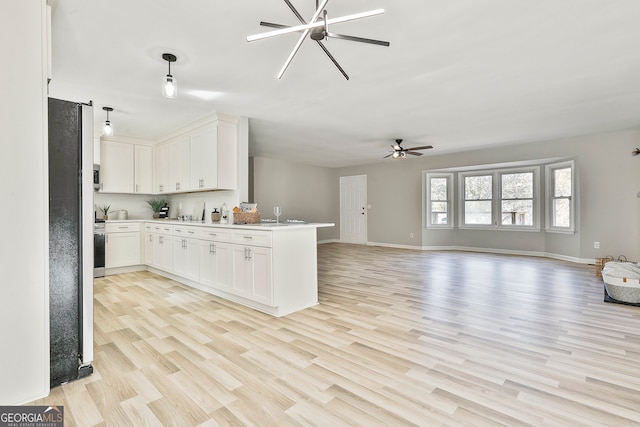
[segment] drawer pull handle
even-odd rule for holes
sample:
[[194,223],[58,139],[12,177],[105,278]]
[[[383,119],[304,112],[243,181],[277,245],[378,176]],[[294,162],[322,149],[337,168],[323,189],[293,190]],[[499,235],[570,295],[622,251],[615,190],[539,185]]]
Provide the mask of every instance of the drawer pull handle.
[[244,239],[253,239],[253,236],[243,236]]

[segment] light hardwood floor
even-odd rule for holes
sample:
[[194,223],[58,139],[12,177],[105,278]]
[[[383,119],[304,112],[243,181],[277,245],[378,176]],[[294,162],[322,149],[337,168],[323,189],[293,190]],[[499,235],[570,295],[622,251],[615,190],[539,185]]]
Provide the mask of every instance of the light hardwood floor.
[[320,305],[282,318],[274,318],[147,272],[111,276],[95,282],[95,374],[52,390],[50,397],[32,403],[65,405],[66,426],[367,426],[506,425],[559,426],[600,425],[619,426],[640,424],[640,308],[603,303],[602,281],[594,276],[594,267],[547,259],[457,252],[428,252],[329,243],[318,247]]

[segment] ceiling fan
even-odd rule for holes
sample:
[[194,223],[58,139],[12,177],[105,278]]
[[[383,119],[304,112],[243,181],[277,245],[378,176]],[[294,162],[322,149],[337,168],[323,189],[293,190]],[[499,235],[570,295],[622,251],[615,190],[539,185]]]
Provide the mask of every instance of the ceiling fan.
[[392,144],[391,146],[393,150],[392,152],[383,158],[391,157],[395,159],[402,158],[406,158],[407,154],[415,156],[422,156],[424,153],[415,152],[419,150],[431,149],[434,147],[430,145],[422,146],[418,147],[406,148],[401,147],[402,139],[395,139],[395,144]]
[[301,23],[301,25],[293,26],[284,25],[261,21],[259,25],[279,29],[246,37],[248,42],[250,42],[284,34],[296,32],[301,32],[302,34],[277,76],[278,80],[281,78],[307,36],[308,36],[318,44],[333,63],[348,81],[349,77],[328,50],[322,41],[332,38],[340,39],[385,46],[390,46],[389,42],[334,33],[329,31],[329,24],[334,24],[368,17],[378,15],[384,13],[384,9],[380,9],[329,19],[325,7],[328,0],[316,1],[316,10],[309,22],[305,21],[301,14],[295,9],[290,0],[283,0]]

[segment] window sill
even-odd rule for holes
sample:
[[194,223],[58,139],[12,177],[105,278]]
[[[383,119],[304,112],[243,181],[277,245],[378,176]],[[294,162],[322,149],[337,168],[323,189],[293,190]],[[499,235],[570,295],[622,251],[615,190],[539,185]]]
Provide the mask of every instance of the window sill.
[[547,233],[562,234],[571,235],[575,235],[575,230],[554,229],[546,229],[544,231]]
[[460,226],[459,229],[472,230],[497,231],[518,232],[538,232],[543,231],[539,228],[531,227],[523,228],[509,227],[501,226],[503,227],[489,226]]

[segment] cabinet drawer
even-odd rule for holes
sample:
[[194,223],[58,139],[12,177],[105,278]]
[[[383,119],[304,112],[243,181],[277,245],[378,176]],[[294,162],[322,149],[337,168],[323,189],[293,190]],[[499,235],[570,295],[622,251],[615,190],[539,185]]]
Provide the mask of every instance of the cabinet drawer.
[[226,242],[230,241],[230,237],[231,231],[226,229],[216,228],[203,227],[198,231],[200,231],[199,238],[203,240],[214,241]]
[[140,223],[136,222],[134,223],[105,223],[105,233],[131,232],[140,232]]
[[154,228],[154,231],[159,233],[162,234],[166,234],[170,235],[173,234],[173,228],[175,228],[171,225],[163,224],[162,225],[158,225],[157,228]]
[[240,230],[239,230],[234,230],[232,234],[232,242],[240,244],[268,247],[272,247],[272,233],[269,231]]
[[174,236],[186,237],[190,237],[193,238],[197,237],[199,233],[198,231],[198,227],[175,225],[177,226],[173,226],[173,232]]

